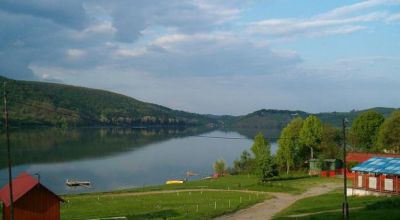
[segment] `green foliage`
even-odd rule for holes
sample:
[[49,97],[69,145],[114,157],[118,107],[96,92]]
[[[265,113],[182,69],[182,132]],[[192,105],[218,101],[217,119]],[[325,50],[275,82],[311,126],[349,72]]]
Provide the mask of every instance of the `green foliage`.
[[[268,109],[262,109],[246,115],[237,117],[227,116],[222,116],[217,119],[222,120],[224,125],[250,138],[254,137],[260,130],[267,138],[272,137],[278,137],[280,134],[280,130],[286,126],[293,118],[294,115],[305,118],[311,115],[310,113],[299,111],[276,110]],[[397,109],[391,108],[383,108],[373,108],[365,110],[355,110],[348,112],[331,112],[314,114],[325,124],[330,124],[336,127],[341,127],[342,123],[342,118],[347,118],[351,122],[359,115],[367,111],[375,111],[387,117]]]
[[219,175],[219,176],[223,176],[226,169],[226,162],[222,159],[218,160],[213,164],[213,166],[215,173]]
[[257,134],[254,140],[254,144],[252,145],[251,149],[255,157],[255,173],[259,176],[259,180],[261,181],[265,181],[269,178],[274,176],[275,174],[274,163],[271,153],[270,144],[266,141],[262,133],[258,133],[260,134]]
[[341,146],[342,139],[341,132],[339,129],[334,127],[330,125],[324,125],[322,130],[321,147],[320,158],[333,159],[340,158]]
[[368,111],[361,114],[353,121],[352,128],[352,132],[355,146],[361,149],[368,151],[374,150],[374,146],[377,140],[379,128],[384,121],[383,115],[377,112],[373,111]]
[[239,160],[235,160],[234,163],[234,169],[236,173],[242,174],[246,174],[251,173],[254,167],[254,160],[251,156],[251,155],[248,151],[244,150],[241,155]]
[[[7,82],[7,88],[9,100],[9,116],[11,125],[45,125],[65,127],[89,125],[122,126],[175,126],[180,126],[203,125],[216,122],[216,120],[203,115],[174,110],[159,105],[142,102],[133,98],[126,96],[106,91],[66,85],[53,83],[22,81],[8,79],[0,76],[0,81]],[[0,108],[3,108],[3,102],[0,102]]]
[[300,149],[301,145],[299,139],[300,131],[303,125],[303,119],[299,117],[294,119],[282,130],[280,138],[278,142],[279,147],[278,148],[276,156],[276,160],[277,164],[281,170],[286,170],[286,173],[289,174],[290,167],[294,166],[298,159],[298,153]]
[[[311,158],[313,158],[313,151],[315,150],[319,150],[322,139],[322,131],[323,129],[321,121],[315,116],[311,115],[305,119],[301,131],[300,129],[299,140],[301,144],[302,144],[305,149],[310,148],[311,154]],[[304,149],[303,150],[303,159],[306,159],[307,157],[304,153],[304,152],[308,152]]]
[[395,153],[400,153],[400,111],[395,111],[397,112],[393,112],[391,116],[385,120],[380,129],[378,139],[378,144],[381,150],[384,150]]

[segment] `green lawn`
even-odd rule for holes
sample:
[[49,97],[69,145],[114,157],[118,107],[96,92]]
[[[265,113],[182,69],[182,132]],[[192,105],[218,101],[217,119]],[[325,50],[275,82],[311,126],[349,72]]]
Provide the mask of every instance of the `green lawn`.
[[[325,220],[336,219],[341,219],[341,208],[343,199],[343,195],[341,191],[337,191],[327,194],[303,199],[296,202],[293,205],[279,213],[275,216],[274,220],[299,219],[321,219]],[[366,197],[348,197],[349,199],[350,215],[351,219],[400,219],[400,198],[396,196],[392,198],[386,197],[364,196]],[[287,217],[291,215],[303,214],[306,213],[318,213],[316,214],[300,217]]]
[[309,188],[316,185],[331,182],[341,182],[342,180],[337,178],[315,177],[311,177],[303,175],[272,180],[266,183],[259,183],[257,177],[253,175],[230,175],[232,176],[227,176],[216,179],[212,179],[192,181],[187,182],[183,184],[175,185],[163,185],[140,188],[129,190],[123,190],[123,192],[131,192],[164,190],[187,189],[197,189],[201,188],[218,189],[243,190],[261,191],[268,192],[284,192],[288,193],[297,194],[301,193],[305,191]]
[[[280,177],[265,183],[260,184],[256,176],[252,175],[239,175],[227,176],[216,179],[212,179],[192,181],[177,185],[168,185],[152,186],[141,188],[101,193],[62,196],[70,202],[61,205],[62,219],[85,219],[105,217],[125,216],[131,219],[167,218],[182,219],[208,219],[225,213],[234,211],[264,200],[267,197],[263,194],[258,195],[253,193],[227,191],[225,192],[202,192],[198,191],[189,193],[188,192],[174,193],[168,193],[148,195],[129,195],[130,192],[142,192],[166,190],[193,189],[202,189],[247,190],[269,192],[283,192],[295,194],[301,193],[313,186],[330,182],[341,182],[341,179],[332,178],[310,177],[303,174],[287,177]],[[217,201],[217,209],[213,209]],[[229,208],[229,199],[232,205]],[[240,196],[243,200],[240,204]],[[197,212],[197,204],[199,207]]]
[[61,215],[62,219],[74,220],[75,219],[87,219],[124,216],[128,219],[161,219],[165,218],[170,219],[207,219],[243,208],[264,200],[269,197],[264,194],[260,194],[237,192],[205,192],[196,191],[192,192],[167,193],[147,195],[132,195],[124,193],[118,194],[93,194],[74,196],[66,196],[63,198],[69,202],[61,205]]

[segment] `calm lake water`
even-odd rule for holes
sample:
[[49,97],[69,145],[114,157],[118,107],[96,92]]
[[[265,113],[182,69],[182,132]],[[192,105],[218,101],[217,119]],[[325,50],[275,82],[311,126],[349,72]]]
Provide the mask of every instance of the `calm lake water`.
[[[169,179],[181,179],[185,178],[186,171],[192,171],[200,174],[194,179],[211,175],[213,170],[212,165],[217,159],[224,159],[230,167],[234,160],[238,158],[243,150],[250,150],[253,141],[236,132],[208,131],[194,129],[156,130],[91,128],[66,130],[60,129],[48,129],[42,128],[19,131],[13,131],[11,138],[13,161],[13,172],[15,176],[24,171],[32,174],[39,173],[42,183],[52,190],[59,194],[99,191],[105,191],[133,187],[142,187],[146,185],[162,184]],[[0,164],[0,186],[7,184],[6,153],[4,144],[2,144]],[[91,188],[70,188],[65,186],[66,179],[89,180],[93,183]],[[203,136],[213,137],[240,138],[238,139],[208,138]],[[276,152],[276,143],[272,143],[272,152]],[[4,143],[3,136],[0,141]]]

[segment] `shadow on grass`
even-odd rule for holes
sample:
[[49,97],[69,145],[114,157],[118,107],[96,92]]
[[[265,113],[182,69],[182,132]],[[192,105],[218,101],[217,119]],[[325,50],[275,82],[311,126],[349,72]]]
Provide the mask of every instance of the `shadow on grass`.
[[270,178],[266,181],[272,181],[270,182],[277,181],[283,181],[292,180],[305,179],[316,178],[313,176],[306,175],[302,176],[279,176]]
[[389,198],[386,200],[380,201],[367,205],[367,209],[382,209],[395,208],[399,208],[400,206],[400,198],[398,197],[392,197],[394,198]]
[[174,210],[162,210],[160,211],[144,213],[133,215],[125,216],[128,218],[126,219],[132,220],[151,219],[167,219],[180,216],[180,214]]

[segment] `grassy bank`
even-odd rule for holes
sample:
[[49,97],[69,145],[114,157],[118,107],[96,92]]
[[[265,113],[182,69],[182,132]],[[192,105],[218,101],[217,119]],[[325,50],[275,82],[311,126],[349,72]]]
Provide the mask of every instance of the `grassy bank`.
[[178,185],[165,185],[153,186],[121,191],[119,192],[138,192],[151,191],[166,190],[189,189],[198,189],[202,188],[215,189],[238,190],[245,190],[269,192],[283,192],[297,194],[304,192],[309,188],[316,185],[331,182],[341,182],[341,179],[320,177],[312,177],[302,174],[299,175],[284,177],[273,179],[265,183],[260,183],[255,175],[238,175],[226,176],[221,178],[191,181]]
[[[341,210],[343,198],[342,191],[334,191],[334,192],[323,195],[303,199],[296,202],[291,206],[275,216],[274,220],[301,219],[319,219],[323,220],[338,219],[342,218]],[[400,198],[395,196],[394,198],[387,197],[365,196],[363,197],[349,197],[350,215],[351,219],[393,219],[400,219],[400,209],[397,208],[400,206]]]
[[71,220],[113,217],[125,217],[128,219],[161,219],[165,218],[170,219],[207,219],[243,208],[264,200],[268,197],[264,194],[259,194],[239,192],[203,192],[199,191],[187,192],[180,192],[158,193],[143,195],[137,195],[128,193],[102,194],[95,194],[68,196],[63,197],[69,202],[62,204],[61,213],[62,219]]

